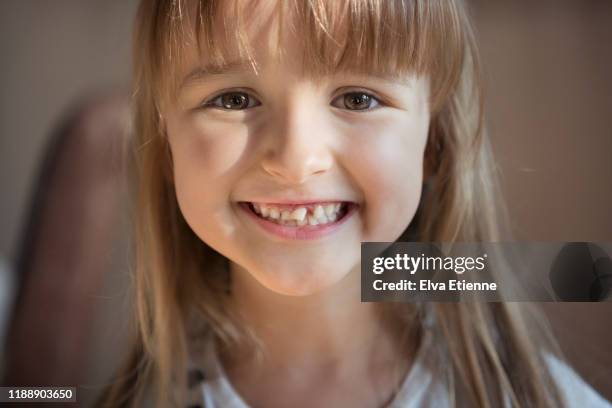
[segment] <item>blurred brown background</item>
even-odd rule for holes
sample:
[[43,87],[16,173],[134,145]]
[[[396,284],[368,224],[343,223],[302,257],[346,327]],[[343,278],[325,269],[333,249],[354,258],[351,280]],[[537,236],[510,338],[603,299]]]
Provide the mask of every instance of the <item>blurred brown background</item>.
[[[75,355],[92,350],[101,351],[87,355],[87,363],[48,360],[45,364],[56,365],[59,379],[69,370],[94,392],[116,362],[124,343],[126,306],[124,294],[127,281],[124,220],[115,214],[122,208],[122,198],[108,195],[117,181],[114,167],[100,170],[104,183],[92,186],[85,183],[86,169],[105,147],[105,139],[110,133],[113,146],[123,138],[120,129],[99,130],[100,117],[122,118],[126,100],[114,95],[128,90],[130,66],[130,35],[136,1],[56,0],[52,2],[30,1],[0,1],[0,53],[3,67],[0,76],[0,222],[0,342],[5,336],[18,284],[36,279],[15,276],[12,272],[23,259],[24,236],[36,236],[29,247],[50,258],[62,249],[35,245],[65,225],[48,223],[32,235],[33,200],[41,195],[39,176],[48,160],[58,134],[68,134],[75,144],[82,134],[90,135],[85,144],[73,148],[70,164],[54,170],[51,174],[75,177],[74,185],[108,199],[105,208],[75,200],[74,208],[62,208],[51,198],[49,207],[66,214],[66,224],[83,223],[88,212],[99,215],[95,228],[111,246],[100,252],[100,243],[75,235],[66,245],[80,245],[80,250],[102,261],[85,267],[93,277],[65,276],[53,289],[81,285],[85,307],[67,301],[53,313],[76,313],[75,321],[94,332],[73,335]],[[470,0],[485,69],[488,124],[502,174],[504,192],[510,208],[516,240],[565,241],[612,241],[612,60],[612,1],[498,1]],[[545,306],[561,344],[577,370],[606,397],[612,400],[612,303],[602,304],[550,304]],[[50,318],[34,309],[20,311],[48,322]],[[29,299],[43,298],[50,287],[29,294]],[[44,301],[57,305],[58,300],[52,296]],[[44,346],[55,352],[63,345]],[[8,357],[0,352],[0,366]],[[39,335],[33,329],[24,338]]]
[[[612,241],[612,2],[591,0],[501,1],[471,1],[485,70],[488,123],[503,179],[504,194],[509,205],[514,235],[517,240],[548,241]],[[612,401],[612,302],[603,304],[560,303],[543,305],[568,359],[587,381]]]

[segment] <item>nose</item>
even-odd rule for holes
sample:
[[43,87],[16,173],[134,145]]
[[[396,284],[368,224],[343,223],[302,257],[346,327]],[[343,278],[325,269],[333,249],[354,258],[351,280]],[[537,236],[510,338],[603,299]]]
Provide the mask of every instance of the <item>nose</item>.
[[270,146],[263,158],[262,165],[265,172],[283,182],[291,184],[302,184],[313,176],[323,174],[332,167],[334,158],[328,142],[329,130],[325,130],[321,118],[316,118],[317,113],[310,109],[287,108],[277,122],[276,130],[270,134]]

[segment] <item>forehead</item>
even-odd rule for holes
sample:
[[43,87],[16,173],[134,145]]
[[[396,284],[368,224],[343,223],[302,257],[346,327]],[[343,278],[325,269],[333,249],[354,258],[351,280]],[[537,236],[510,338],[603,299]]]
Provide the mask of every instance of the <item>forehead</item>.
[[257,75],[267,66],[291,65],[295,69],[302,65],[301,41],[295,30],[287,29],[283,23],[282,4],[271,0],[261,0],[245,2],[226,2],[221,4],[208,16],[197,16],[199,20],[192,20],[181,34],[185,41],[181,51],[182,55],[179,66],[179,73],[182,83],[208,75],[238,72],[251,72]]
[[165,54],[170,56],[162,67],[165,79],[173,79],[170,87],[175,93],[186,81],[209,74],[233,71],[250,71],[256,74],[265,66],[289,67],[304,76],[317,77],[344,72],[398,78],[425,71],[424,60],[413,50],[414,46],[412,25],[407,21],[409,10],[404,9],[399,18],[391,5],[398,2],[372,2],[370,7],[364,7],[361,1],[302,1],[288,2],[271,0],[227,1],[206,1],[178,2],[183,7],[170,9],[170,24],[162,28],[161,35],[167,37]]

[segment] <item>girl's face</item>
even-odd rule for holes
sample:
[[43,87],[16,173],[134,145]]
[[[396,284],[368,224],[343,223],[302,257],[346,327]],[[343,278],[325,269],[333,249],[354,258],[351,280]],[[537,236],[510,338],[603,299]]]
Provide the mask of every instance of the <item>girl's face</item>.
[[163,114],[173,162],[175,190],[182,214],[195,233],[206,243],[274,292],[292,295],[305,295],[318,292],[336,283],[352,271],[358,273],[361,241],[395,241],[412,221],[420,199],[424,153],[430,120],[428,81],[423,77],[389,78],[343,73],[317,78],[304,74],[298,38],[288,34],[281,40],[285,52],[281,59],[275,49],[274,24],[269,23],[253,31],[258,68],[255,74],[240,58],[223,69],[207,67],[207,61],[201,61],[194,46],[182,72],[182,82],[176,102],[165,108]]

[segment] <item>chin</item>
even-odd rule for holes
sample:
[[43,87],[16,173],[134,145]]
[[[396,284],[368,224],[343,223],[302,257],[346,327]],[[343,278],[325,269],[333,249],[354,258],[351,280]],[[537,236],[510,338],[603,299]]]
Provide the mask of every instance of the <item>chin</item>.
[[302,270],[294,268],[287,270],[282,273],[271,274],[267,272],[254,276],[257,281],[263,286],[269,290],[280,295],[293,296],[307,296],[319,294],[333,287],[345,278],[349,272],[348,268],[344,273],[335,268],[325,268],[321,267],[316,269],[312,268],[307,268]]

